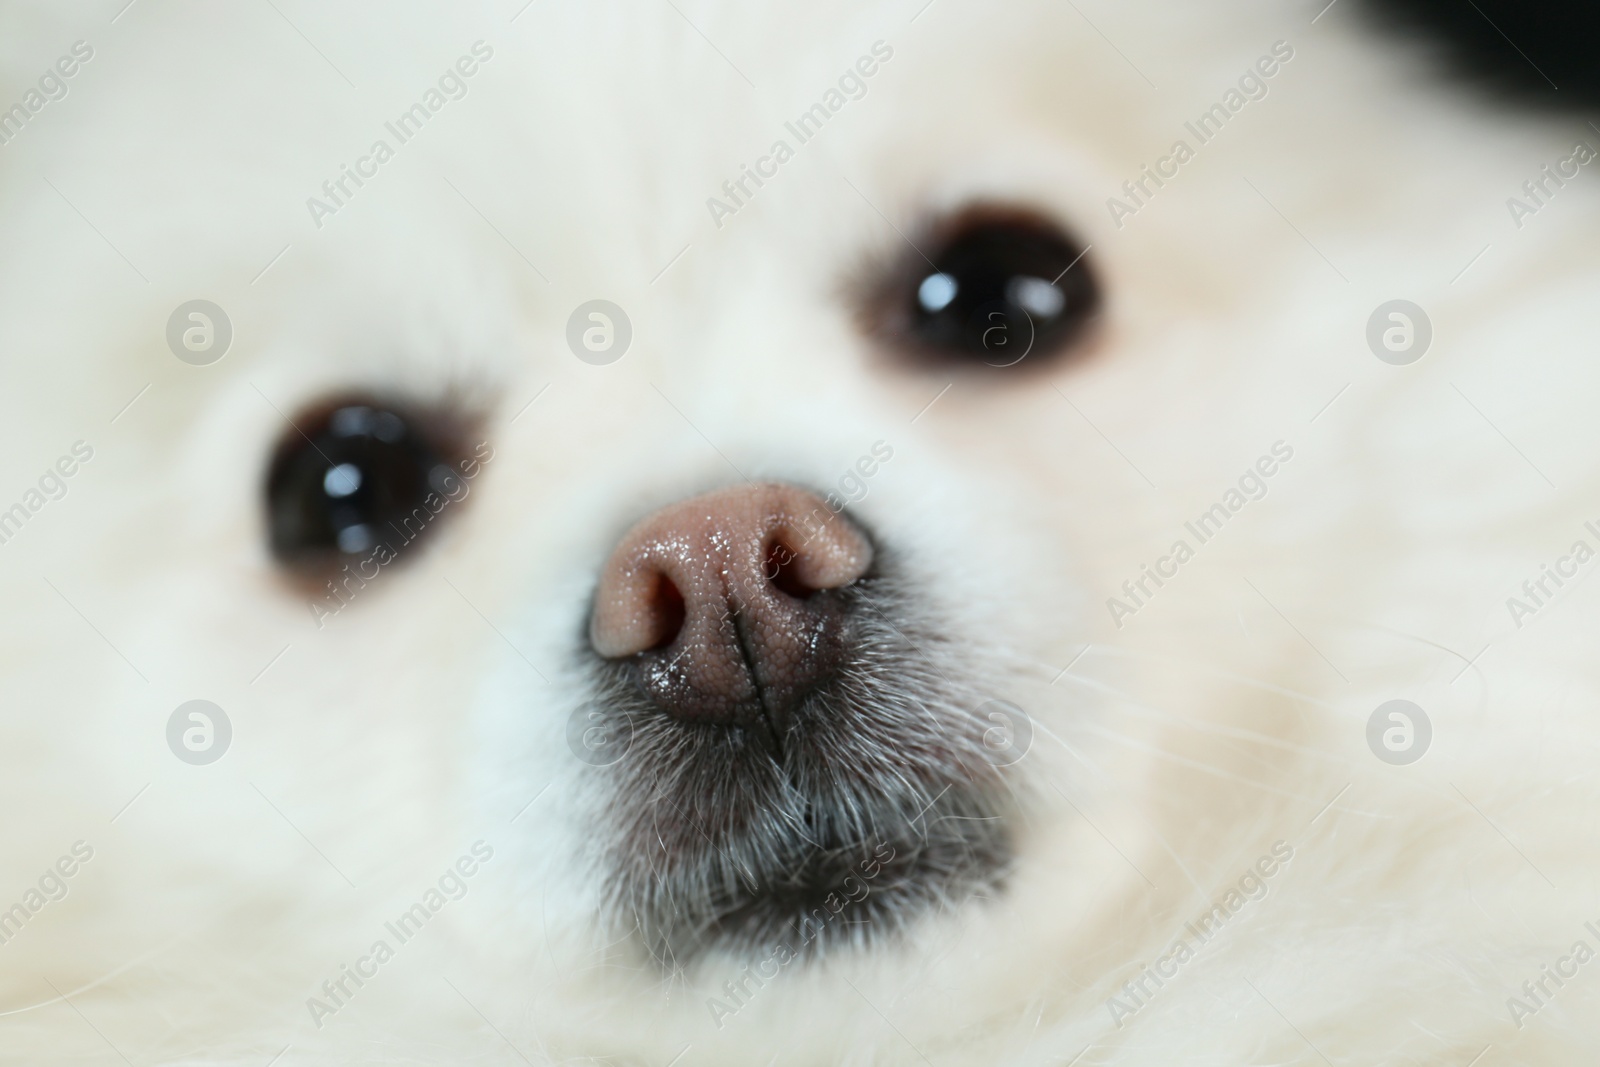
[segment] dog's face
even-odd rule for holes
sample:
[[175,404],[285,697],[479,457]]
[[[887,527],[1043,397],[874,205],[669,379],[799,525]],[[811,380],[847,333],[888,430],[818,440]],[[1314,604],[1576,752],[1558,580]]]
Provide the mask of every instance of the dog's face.
[[[638,1063],[1037,1062],[1166,1061],[1391,1053],[1428,1031],[1464,1060],[1500,1033],[1438,1001],[1406,999],[1397,941],[1352,964],[1348,932],[1408,930],[1445,957],[1530,943],[1481,916],[1529,888],[1510,864],[1457,893],[1469,807],[1500,788],[1489,755],[1540,743],[1480,707],[1486,642],[1504,679],[1593,693],[1556,621],[1534,645],[1505,623],[1506,551],[1567,539],[1565,511],[1513,528],[1532,495],[1585,479],[1583,288],[1596,280],[1583,229],[1597,214],[1586,175],[1506,224],[1506,189],[1579,155],[1582,126],[1491,117],[1430,82],[1356,19],[1238,3],[1218,12],[935,3],[923,8],[469,7],[440,12],[166,9],[39,17],[6,56],[8,100],[44,86],[0,155],[7,246],[0,327],[11,390],[3,509],[9,700],[6,853],[19,897],[50,866],[41,904],[7,926],[4,1040],[24,1049],[151,1062],[359,1061],[454,1062],[493,1056]],[[1397,696],[1426,703],[1442,754],[1407,779],[1363,739],[1371,709]],[[1583,878],[1543,851],[1537,865],[1570,904]],[[1553,1025],[1520,1039],[1550,1053],[1580,1046]],[[1515,914],[1558,940],[1572,923],[1534,907]],[[1538,345],[1538,366],[1503,369],[1510,342]],[[1580,818],[1572,792],[1539,816],[1558,828]],[[1438,988],[1499,989],[1441,966]],[[1550,736],[1594,739],[1553,708]]]

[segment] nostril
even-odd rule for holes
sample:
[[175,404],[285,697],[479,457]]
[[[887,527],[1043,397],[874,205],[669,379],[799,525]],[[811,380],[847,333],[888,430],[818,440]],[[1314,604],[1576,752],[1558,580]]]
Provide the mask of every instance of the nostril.
[[770,584],[783,593],[796,599],[804,600],[820,590],[807,582],[801,576],[799,562],[801,554],[782,539],[773,539],[766,548],[764,574]]
[[656,583],[649,600],[649,611],[653,620],[656,639],[647,651],[663,648],[672,644],[680,634],[686,619],[685,599],[680,589],[666,573],[658,573]]
[[608,658],[618,658],[666,648],[678,639],[689,619],[689,606],[683,586],[673,578],[668,569],[649,560],[634,566],[621,567],[601,584],[590,626],[590,639],[596,650]]

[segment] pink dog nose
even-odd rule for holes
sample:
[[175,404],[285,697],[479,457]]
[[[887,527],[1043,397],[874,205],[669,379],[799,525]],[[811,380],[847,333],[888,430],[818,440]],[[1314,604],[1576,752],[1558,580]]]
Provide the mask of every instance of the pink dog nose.
[[755,724],[763,721],[779,737],[792,706],[840,665],[845,608],[825,592],[849,585],[866,574],[874,552],[865,534],[811,493],[782,484],[757,484],[718,490],[674,504],[646,518],[625,535],[601,573],[590,630],[593,647],[605,658],[640,657],[644,687],[666,714],[687,721]]

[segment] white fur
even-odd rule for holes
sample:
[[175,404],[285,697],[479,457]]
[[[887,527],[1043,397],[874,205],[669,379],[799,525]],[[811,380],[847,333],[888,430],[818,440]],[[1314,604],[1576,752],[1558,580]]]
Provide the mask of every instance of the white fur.
[[[1599,1048],[1600,962],[1591,963],[1519,1030],[1505,1002],[1600,920],[1595,881],[1596,586],[1585,581],[1518,631],[1503,602],[1600,517],[1593,301],[1600,203],[1587,173],[1518,231],[1504,198],[1587,131],[1581,122],[1500,113],[1437,81],[1424,56],[1368,34],[1344,4],[1311,24],[1321,5],[1139,3],[642,4],[220,5],[111,2],[7,13],[0,97],[6,105],[78,38],[96,56],[0,155],[0,348],[6,370],[0,508],[81,438],[95,456],[1,551],[0,908],[80,838],[95,856],[0,952],[0,1060],[19,1063],[266,1064],[370,1063],[869,1064],[1454,1064],[1589,1064]],[[594,778],[564,743],[579,691],[572,657],[596,570],[622,529],[657,505],[747,475],[829,484],[878,438],[896,449],[856,511],[916,563],[995,660],[996,693],[1030,710],[1039,734],[1017,777],[1028,806],[1010,888],[926,919],[906,943],[787,969],[719,1030],[706,1005],[741,964],[725,959],[667,978],[620,931],[595,925]],[[474,400],[496,457],[431,544],[320,629],[265,554],[260,482],[286,413],[351,386]],[[1089,351],[1041,376],[996,380],[897,368],[855,331],[851,285],[938,210],[985,197],[1046,208],[1091,243],[1108,308]],[[1104,203],[1278,39],[1296,58],[1144,209],[1117,229]],[[339,214],[314,229],[304,201],[480,38],[495,57]],[[1295,457],[1137,616],[1116,629],[1104,603],[1278,439]],[[704,203],[878,39],[895,54],[823,132],[719,230]],[[1120,1029],[1106,1002],[1279,839],[1295,857],[1199,957]],[[495,858],[335,1016],[313,1026],[306,1001],[479,838]],[[237,333],[227,358],[203,369],[174,360],[162,335],[171,308],[197,296],[225,306]],[[1395,696],[1418,701],[1433,719],[1433,751],[1409,768],[1382,765],[1364,745],[1367,715]],[[1367,314],[1394,296],[1425,306],[1437,335],[1422,363],[1391,368],[1365,350]],[[592,368],[565,348],[567,314],[595,296],[622,304],[636,331],[626,359]],[[180,764],[163,741],[171,710],[198,696],[228,710],[234,748],[209,768]]]

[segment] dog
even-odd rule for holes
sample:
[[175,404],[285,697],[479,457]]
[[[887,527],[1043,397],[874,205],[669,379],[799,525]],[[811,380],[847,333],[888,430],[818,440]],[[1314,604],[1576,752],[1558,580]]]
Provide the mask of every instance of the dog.
[[204,5],[121,1],[13,7],[0,46],[5,409],[0,551],[5,626],[0,1061],[23,1064],[607,1063],[611,1064],[1590,1064],[1600,1046],[1600,911],[1594,892],[1597,508],[1596,429],[1594,17],[1572,5],[1040,3],[712,4]]

